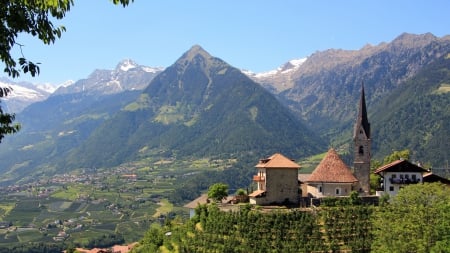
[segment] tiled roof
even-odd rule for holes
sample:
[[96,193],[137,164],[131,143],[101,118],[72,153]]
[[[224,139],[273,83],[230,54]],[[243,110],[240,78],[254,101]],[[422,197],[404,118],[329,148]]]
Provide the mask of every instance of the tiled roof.
[[428,172],[423,168],[418,166],[406,160],[397,160],[390,163],[380,167],[373,173],[378,174],[381,172]]
[[349,168],[341,159],[337,153],[334,149],[330,149],[322,160],[313,172],[307,181],[308,182],[317,182],[340,183],[352,183],[358,181],[352,173]]
[[257,190],[248,195],[250,197],[257,197],[266,192],[262,190]]
[[430,172],[423,174],[423,182],[440,182],[444,184],[450,185],[450,180],[447,179],[432,173],[433,172]]
[[207,203],[208,202],[208,198],[207,194],[202,194],[201,196],[194,200],[190,202],[183,206],[186,208],[194,209],[197,208],[198,205],[202,205]]
[[301,183],[307,182],[311,175],[312,174],[298,174],[298,181],[303,182]]
[[257,165],[254,167],[261,168],[288,168],[299,169],[300,167],[299,165],[292,160],[287,158],[281,154],[277,153],[266,159],[261,159]]

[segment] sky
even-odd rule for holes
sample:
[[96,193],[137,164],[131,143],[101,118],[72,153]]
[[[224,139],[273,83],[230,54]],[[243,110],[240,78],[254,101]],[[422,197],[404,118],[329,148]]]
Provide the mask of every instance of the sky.
[[[214,56],[220,58],[235,67],[259,73],[274,69],[293,59],[306,58],[315,52],[331,49],[357,50],[368,44],[377,45],[382,42],[390,42],[404,32],[416,34],[431,33],[439,37],[450,35],[450,19],[447,14],[450,9],[450,1],[442,0],[282,0],[136,0],[124,9],[121,5],[113,5],[110,0],[75,0],[74,5],[64,19],[54,21],[54,25],[64,25],[67,30],[54,44],[44,45],[41,41],[26,34],[20,36],[16,41],[23,45],[22,50],[25,57],[34,62],[40,62],[40,75],[34,78],[27,74],[23,74],[16,81],[27,81],[38,84],[49,83],[56,86],[68,80],[76,81],[87,77],[96,69],[114,69],[119,62],[125,59],[130,59],[141,65],[153,67],[168,67],[194,45],[199,45]],[[21,57],[18,47],[11,52],[16,59]]]

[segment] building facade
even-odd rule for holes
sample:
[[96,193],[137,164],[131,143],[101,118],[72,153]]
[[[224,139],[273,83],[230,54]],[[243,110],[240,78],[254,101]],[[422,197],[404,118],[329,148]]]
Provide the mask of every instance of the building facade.
[[397,160],[381,167],[377,169],[374,173],[379,175],[382,178],[381,191],[377,191],[377,195],[389,194],[391,197],[397,195],[400,189],[408,185],[412,184],[423,183],[423,175],[428,172],[427,170],[406,160]]
[[292,160],[287,158],[281,154],[277,153],[266,159],[261,159],[257,165],[256,164],[257,174],[253,176],[253,181],[257,184],[257,189],[249,195],[249,200],[251,204],[261,205],[290,204],[298,204],[300,196],[299,190],[298,173],[300,166]]

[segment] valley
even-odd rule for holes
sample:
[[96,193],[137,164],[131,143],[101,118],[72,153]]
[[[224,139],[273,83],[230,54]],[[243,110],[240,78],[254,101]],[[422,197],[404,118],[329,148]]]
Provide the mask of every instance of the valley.
[[79,170],[64,174],[58,174],[52,177],[38,179],[36,182],[0,188],[0,248],[6,248],[30,242],[55,244],[63,247],[69,245],[91,246],[93,240],[109,240],[113,238],[118,243],[139,241],[153,223],[164,224],[166,217],[187,217],[188,213],[183,207],[175,206],[167,200],[181,178],[194,175],[200,171],[216,170],[222,170],[234,163],[234,161],[218,161],[203,159],[198,160],[180,162],[167,160],[147,161],[140,163],[132,163],[115,168],[92,170]]

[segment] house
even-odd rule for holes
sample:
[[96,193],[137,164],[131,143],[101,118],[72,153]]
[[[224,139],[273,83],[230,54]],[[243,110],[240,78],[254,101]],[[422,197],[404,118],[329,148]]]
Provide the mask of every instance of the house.
[[204,204],[209,203],[208,197],[207,194],[202,194],[201,196],[183,206],[184,207],[189,209],[189,217],[192,218],[195,214],[195,210],[199,205],[203,205]]
[[397,195],[400,189],[408,185],[412,184],[423,183],[423,175],[428,172],[427,170],[406,160],[396,160],[377,169],[374,173],[379,175],[382,179],[381,191],[377,191],[377,195],[388,194],[392,197],[393,196]]
[[449,180],[445,178],[432,173],[433,172],[428,172],[424,174],[423,175],[423,181],[424,183],[428,183],[439,182],[448,186],[450,186],[450,180]]
[[349,167],[344,163],[335,150],[331,148],[313,172],[308,178],[306,182],[307,184],[307,192],[310,197],[319,198],[327,196],[348,196],[353,191],[359,181],[352,173]]
[[302,174],[298,174],[298,180],[300,185],[301,197],[308,197],[307,184],[308,183],[306,183],[311,175],[312,174],[306,174],[300,173]]
[[298,171],[301,167],[292,160],[287,158],[280,153],[276,153],[268,158],[260,160],[258,164],[255,166],[257,170],[257,174],[253,176],[253,180],[257,185],[257,190],[249,194],[249,202],[252,204],[262,205],[283,204],[298,204],[300,196],[299,192]]

